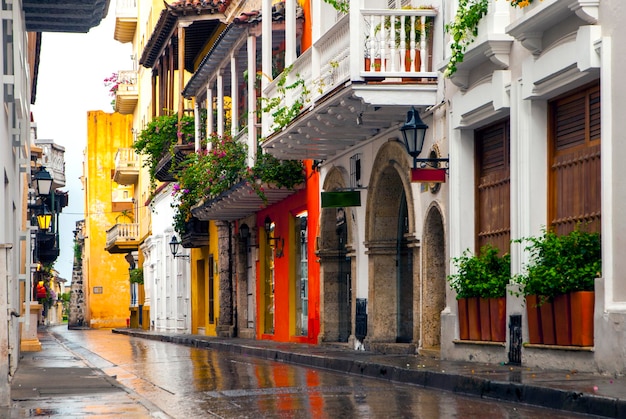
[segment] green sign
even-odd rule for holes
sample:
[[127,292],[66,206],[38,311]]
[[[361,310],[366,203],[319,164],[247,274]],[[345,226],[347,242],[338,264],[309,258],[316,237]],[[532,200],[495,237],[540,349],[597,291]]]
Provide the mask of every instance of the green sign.
[[321,204],[322,208],[340,207],[344,207],[361,206],[361,200],[360,191],[339,191],[337,192],[321,192]]

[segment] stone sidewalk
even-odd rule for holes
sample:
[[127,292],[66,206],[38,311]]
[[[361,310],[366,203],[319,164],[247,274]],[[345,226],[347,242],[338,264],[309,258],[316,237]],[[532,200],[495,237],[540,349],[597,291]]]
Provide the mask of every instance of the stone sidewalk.
[[[344,347],[261,341],[236,338],[232,339],[203,336],[159,333],[133,329],[116,329],[112,332],[136,337],[217,350],[306,366],[424,386],[477,397],[521,403],[579,413],[616,418],[626,418],[626,378],[555,370],[545,370],[503,365],[490,365],[464,362],[442,361],[434,358],[411,355],[382,354],[350,350]],[[42,352],[24,352],[11,386],[12,408],[0,409],[0,418],[47,417],[106,417],[169,418],[161,410],[91,364],[47,329],[40,329],[38,334],[42,345]]]
[[452,361],[443,361],[435,358],[411,355],[380,354],[333,346],[253,340],[237,338],[221,338],[196,335],[171,334],[135,329],[114,329],[113,332],[137,337],[217,350],[307,366],[419,385],[477,397],[514,402],[567,411],[613,418],[626,418],[626,377],[612,377],[595,374],[504,365],[497,365]]

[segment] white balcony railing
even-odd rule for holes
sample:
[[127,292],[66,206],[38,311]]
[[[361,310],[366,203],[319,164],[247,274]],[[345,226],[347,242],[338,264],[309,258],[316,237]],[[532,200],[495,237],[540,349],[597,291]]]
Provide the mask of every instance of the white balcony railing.
[[[291,86],[299,79],[303,80],[306,88],[281,89],[279,85],[281,80],[280,76],[266,87],[264,94],[268,99],[281,98],[280,106],[291,106],[298,101],[304,102],[305,107],[348,81],[365,82],[369,81],[402,82],[411,81],[416,84],[426,80],[436,79],[437,73],[432,66],[433,30],[437,11],[433,9],[362,9],[356,29],[350,26],[350,16],[346,15],[341,19],[294,62],[283,86]],[[269,123],[264,123],[264,135],[268,135],[275,130],[274,122],[269,115]]]
[[112,246],[117,243],[126,242],[137,241],[139,237],[139,223],[125,223],[123,224],[116,224],[111,227],[106,233],[106,247],[108,248]]

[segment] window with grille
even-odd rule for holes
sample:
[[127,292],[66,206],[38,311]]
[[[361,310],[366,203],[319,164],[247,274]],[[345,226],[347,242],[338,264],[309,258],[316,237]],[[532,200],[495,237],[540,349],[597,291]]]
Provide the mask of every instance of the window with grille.
[[476,229],[477,233],[476,242],[476,252],[487,243],[499,249],[501,253],[509,252],[510,230],[510,124],[508,119],[478,130],[475,134],[477,174],[476,191]]
[[550,136],[549,173],[549,216],[550,224],[558,234],[567,234],[580,224],[588,231],[600,231],[601,205],[601,187],[600,176],[601,172],[600,145],[601,138],[600,111],[600,93],[599,82],[582,89],[577,89],[575,93],[551,101],[549,105]]

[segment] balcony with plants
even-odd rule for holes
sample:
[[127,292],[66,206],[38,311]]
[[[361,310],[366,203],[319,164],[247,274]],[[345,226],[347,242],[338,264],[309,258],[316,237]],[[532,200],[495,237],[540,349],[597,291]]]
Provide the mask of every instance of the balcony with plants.
[[137,250],[139,245],[139,224],[134,221],[134,216],[132,212],[127,210],[122,210],[116,217],[116,223],[106,231],[106,239],[105,250],[112,254],[127,253]]
[[281,161],[268,154],[259,154],[253,167],[247,166],[247,146],[242,142],[227,136],[222,137],[212,136],[209,140],[209,148],[192,154],[181,164],[177,182],[174,187],[175,201],[172,205],[175,211],[174,228],[183,237],[189,222],[195,218],[201,221],[216,220],[236,220],[255,213],[264,206],[280,201],[304,188],[305,174],[303,163],[299,161]]
[[431,7],[394,9],[366,9],[350,10],[294,61],[264,89],[265,104],[262,136],[266,138],[262,149],[282,159],[325,159],[404,121],[407,107],[413,106],[424,108],[435,104],[438,75],[432,64],[441,58],[432,55],[436,51],[438,16],[437,10]]

